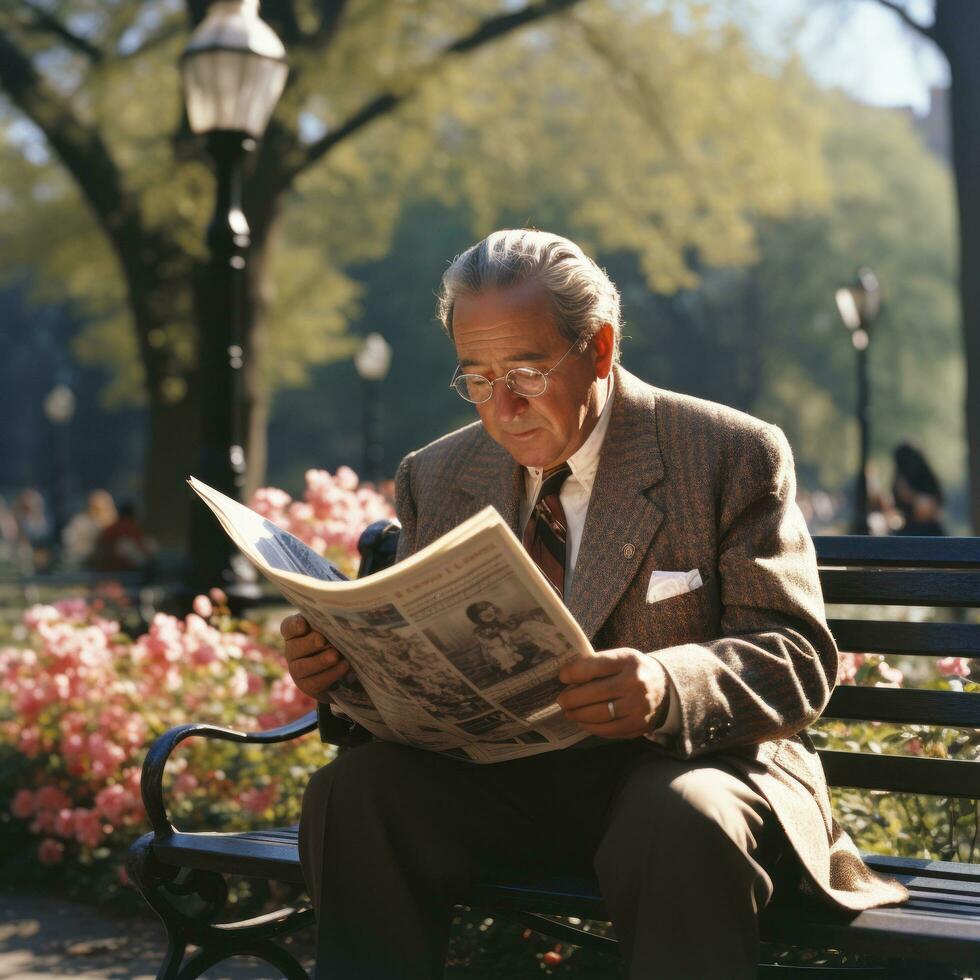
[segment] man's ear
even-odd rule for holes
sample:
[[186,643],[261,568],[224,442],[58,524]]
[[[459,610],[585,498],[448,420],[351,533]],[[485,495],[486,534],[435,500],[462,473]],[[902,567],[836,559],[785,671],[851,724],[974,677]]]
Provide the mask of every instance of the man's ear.
[[605,379],[610,373],[614,359],[615,343],[614,333],[611,324],[605,323],[593,337],[592,344],[595,354],[596,378]]

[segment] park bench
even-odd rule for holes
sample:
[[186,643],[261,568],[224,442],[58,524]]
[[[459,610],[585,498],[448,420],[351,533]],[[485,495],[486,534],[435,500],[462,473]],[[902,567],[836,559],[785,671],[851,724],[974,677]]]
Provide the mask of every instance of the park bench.
[[[171,827],[163,800],[162,779],[166,760],[183,739],[198,736],[257,744],[290,740],[320,728],[321,739],[344,747],[362,742],[364,734],[323,712],[271,731],[246,734],[199,724],[181,725],[155,740],[143,768],[143,797],[153,830],[133,845],[128,866],[132,879],[166,925],[169,947],[158,977],[189,980],[229,955],[258,956],[290,978],[306,978],[303,968],[276,940],[313,924],[311,908],[287,908],[249,921],[213,926],[226,894],[224,874],[302,884],[294,827],[233,834],[184,833]],[[821,579],[832,628],[842,652],[980,658],[980,622],[969,622],[970,610],[980,609],[980,539],[827,537],[816,539]],[[865,854],[869,865],[904,882],[913,896],[908,904],[845,916],[800,895],[773,904],[763,917],[763,939],[767,942],[869,955],[887,960],[887,965],[846,968],[761,966],[759,975],[952,977],[980,966],[980,865]],[[614,940],[568,922],[606,918],[595,882],[570,878],[503,876],[483,882],[461,902],[491,914],[515,920],[543,934],[581,946],[612,946]],[[980,800],[980,765],[967,761],[821,749],[829,782],[836,786]],[[980,730],[980,696],[971,693],[848,686],[837,688],[823,717]],[[881,616],[874,621],[834,612],[842,607],[940,607],[948,611],[943,622],[915,622]],[[370,572],[391,562],[398,531],[379,523],[362,535],[363,571]],[[203,900],[206,910],[191,916],[178,911],[171,897],[191,894]],[[201,949],[183,964],[188,944]]]

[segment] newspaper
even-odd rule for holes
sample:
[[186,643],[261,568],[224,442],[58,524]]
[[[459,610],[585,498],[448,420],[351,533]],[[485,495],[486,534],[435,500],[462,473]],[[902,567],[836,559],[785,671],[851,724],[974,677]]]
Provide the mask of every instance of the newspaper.
[[563,665],[593,653],[589,640],[496,510],[489,506],[428,546],[395,566],[360,580],[347,580],[332,563],[262,516],[192,477],[188,482],[214,512],[231,539],[243,553],[350,663],[353,670],[330,691],[332,711],[350,718],[378,738],[401,742],[480,763],[498,762],[570,746],[588,736],[564,717],[555,699],[563,688],[557,674]]

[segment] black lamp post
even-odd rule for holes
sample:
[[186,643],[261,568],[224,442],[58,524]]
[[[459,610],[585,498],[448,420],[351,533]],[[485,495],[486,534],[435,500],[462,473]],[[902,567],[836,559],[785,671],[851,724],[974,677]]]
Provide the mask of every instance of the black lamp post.
[[369,333],[354,358],[356,369],[363,382],[363,462],[362,475],[364,479],[379,483],[384,477],[384,456],[382,423],[382,385],[390,367],[392,354],[391,347],[380,333]]
[[855,505],[852,534],[868,534],[868,519],[867,468],[870,451],[870,398],[868,357],[872,323],[880,310],[880,289],[877,277],[870,268],[863,267],[858,270],[856,281],[851,285],[839,288],[835,295],[836,304],[843,323],[850,333],[852,342],[857,354],[857,412],[859,427],[859,465],[855,486]]
[[[181,59],[188,122],[193,133],[204,135],[216,168],[216,205],[206,238],[211,260],[200,287],[202,333],[199,360],[202,407],[201,425],[202,449],[198,473],[204,481],[239,501],[243,497],[246,473],[242,389],[246,326],[250,318],[247,283],[250,231],[242,207],[243,172],[246,158],[263,134],[285,84],[288,71],[284,47],[274,31],[259,17],[259,0],[217,0],[192,35]],[[196,589],[217,585],[243,597],[255,591],[254,572],[239,555],[208,511],[195,499],[191,529],[192,579]]]

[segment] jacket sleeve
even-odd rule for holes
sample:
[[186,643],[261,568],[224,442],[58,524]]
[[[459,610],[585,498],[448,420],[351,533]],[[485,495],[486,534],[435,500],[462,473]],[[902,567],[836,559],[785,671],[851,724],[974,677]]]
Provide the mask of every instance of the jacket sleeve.
[[397,516],[401,527],[398,544],[396,561],[400,561],[411,554],[416,550],[417,510],[412,487],[412,468],[414,452],[404,458],[397,469],[395,479],[395,504]]
[[735,456],[736,464],[729,469],[719,504],[718,570],[721,605],[721,639],[687,644],[652,652],[668,674],[680,709],[680,729],[667,744],[671,751],[686,757],[793,735],[812,723],[825,707],[837,678],[837,648],[826,622],[813,545],[796,500],[796,484],[791,451],[782,431],[767,425]]

